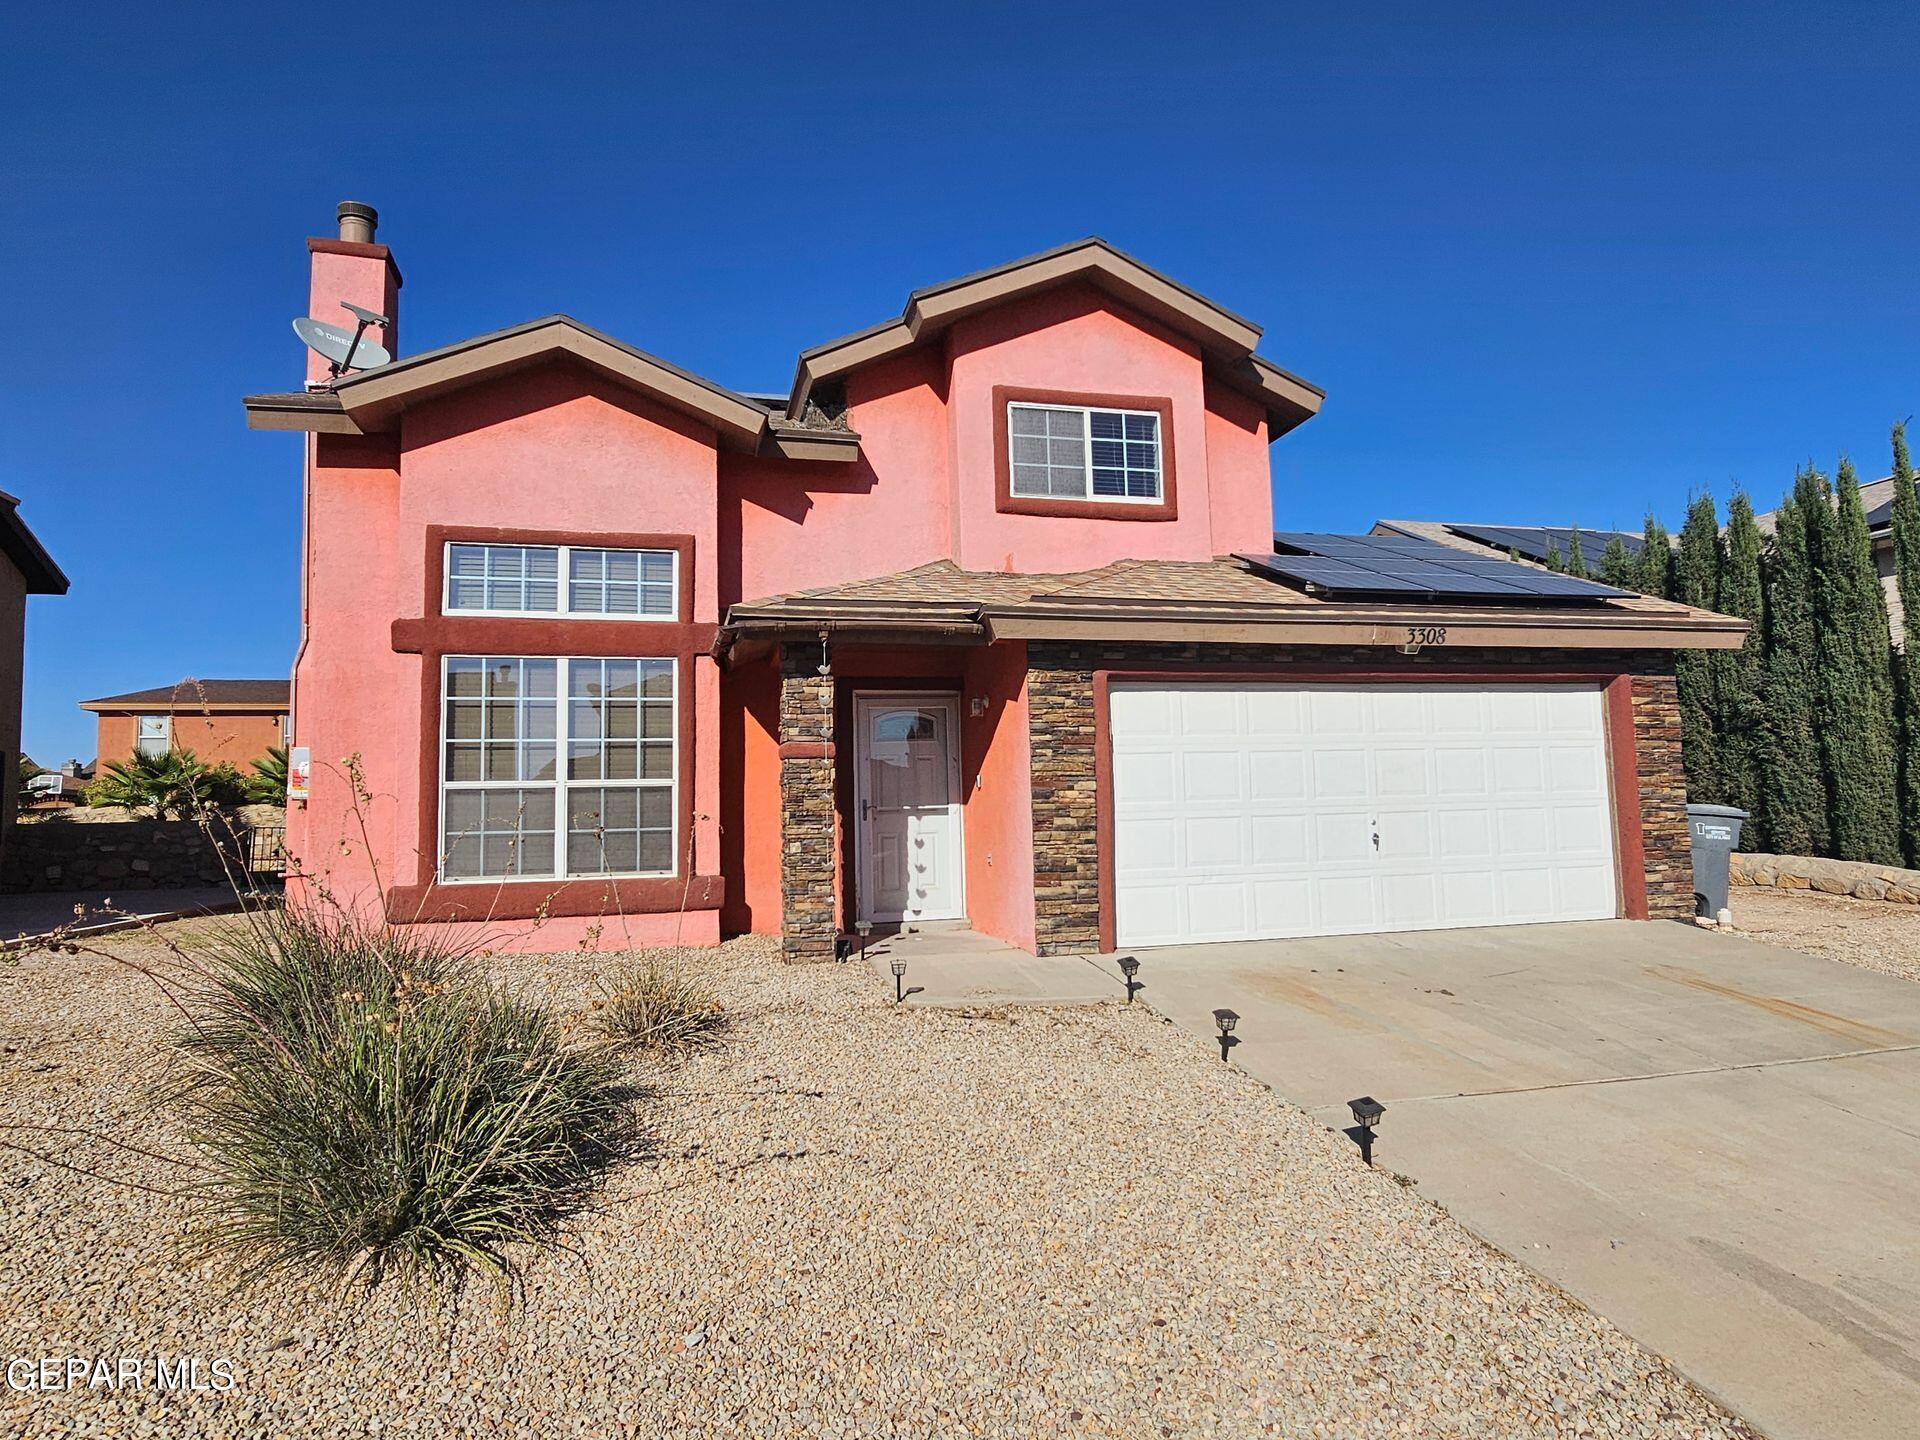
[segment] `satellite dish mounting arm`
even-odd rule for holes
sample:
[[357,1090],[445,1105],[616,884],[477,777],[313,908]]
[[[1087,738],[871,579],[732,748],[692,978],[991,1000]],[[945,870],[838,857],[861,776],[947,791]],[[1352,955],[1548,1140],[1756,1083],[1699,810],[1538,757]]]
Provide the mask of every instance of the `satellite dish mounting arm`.
[[336,378],[352,367],[355,354],[367,328],[371,325],[377,325],[384,333],[391,325],[390,317],[373,312],[351,303],[342,301],[342,306],[356,317],[357,323],[352,340],[343,358],[330,364],[331,372]]

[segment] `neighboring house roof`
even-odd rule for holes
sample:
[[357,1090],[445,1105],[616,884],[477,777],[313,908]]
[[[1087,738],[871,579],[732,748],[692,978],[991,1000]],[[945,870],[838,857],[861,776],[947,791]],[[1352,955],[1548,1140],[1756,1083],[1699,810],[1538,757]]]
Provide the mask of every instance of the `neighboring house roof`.
[[17,513],[19,498],[0,490],[0,548],[22,574],[28,594],[66,594],[69,588],[69,581],[38,539]]
[[290,683],[283,679],[186,679],[175,684],[82,701],[79,708],[95,712],[141,709],[162,710],[284,711],[289,703]]
[[408,405],[552,358],[565,357],[632,387],[714,429],[725,448],[795,459],[852,461],[860,437],[836,423],[823,423],[811,401],[817,384],[927,340],[964,316],[1037,291],[1072,282],[1092,284],[1198,344],[1210,373],[1267,410],[1271,439],[1316,414],[1325,392],[1253,353],[1260,328],[1097,238],[1090,238],[913,292],[899,318],[802,352],[788,395],[746,394],[728,389],[563,315],[549,316],[340,377],[322,389],[248,396],[244,401],[251,428],[359,434],[391,429]]
[[[1890,533],[1891,508],[1894,492],[1894,478],[1890,475],[1870,482],[1861,483],[1858,488],[1871,536],[1876,541],[1887,538]],[[1756,515],[1756,523],[1763,533],[1771,535],[1774,531],[1777,509]]]
[[1747,622],[1640,595],[1571,608],[1515,604],[1407,603],[1327,600],[1264,577],[1236,558],[1203,562],[1124,560],[1090,571],[1052,575],[962,571],[948,560],[857,582],[776,596],[730,607],[716,648],[724,654],[741,644],[791,637],[923,633],[953,641],[1012,639],[1238,640],[1247,642],[1378,643],[1397,640],[1407,626],[1458,626],[1465,636],[1455,644],[1561,644],[1595,647],[1720,648],[1740,645]]
[[1491,550],[1504,555],[1515,550],[1525,562],[1544,562],[1551,544],[1564,556],[1570,549],[1570,534],[1577,529],[1582,541],[1583,555],[1591,565],[1613,537],[1619,537],[1631,555],[1637,556],[1643,547],[1643,532],[1590,529],[1572,526],[1521,526],[1472,522],[1440,522],[1382,519],[1374,524],[1371,534],[1395,534],[1427,540],[1481,555]]

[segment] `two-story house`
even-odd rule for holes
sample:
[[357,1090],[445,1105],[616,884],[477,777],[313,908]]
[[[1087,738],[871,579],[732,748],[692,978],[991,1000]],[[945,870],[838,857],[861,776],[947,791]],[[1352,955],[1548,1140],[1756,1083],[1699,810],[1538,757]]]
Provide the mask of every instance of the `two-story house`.
[[[898,317],[803,352],[786,394],[738,394],[561,315],[333,377],[316,356],[304,390],[246,399],[252,426],[307,431],[304,612],[294,691],[294,743],[312,750],[312,797],[289,816],[289,848],[334,897],[399,922],[484,927],[508,947],[710,942],[735,931],[778,932],[793,957],[827,956],[854,925],[955,921],[1042,953],[1205,940],[1692,912],[1672,652],[1740,643],[1741,622],[1593,588],[1550,595],[1399,579],[1339,558],[1339,537],[1298,537],[1276,558],[1267,447],[1316,414],[1323,393],[1257,353],[1258,326],[1094,238],[915,292]],[[343,301],[395,319],[402,280],[366,206],[343,205],[341,238],[310,239],[312,316],[351,325]]]

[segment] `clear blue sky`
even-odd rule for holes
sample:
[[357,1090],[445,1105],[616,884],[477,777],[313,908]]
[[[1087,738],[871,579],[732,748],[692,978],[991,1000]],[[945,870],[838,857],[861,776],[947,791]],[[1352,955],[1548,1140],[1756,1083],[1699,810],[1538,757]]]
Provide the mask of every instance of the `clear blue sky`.
[[1864,472],[1884,473],[1887,425],[1920,407],[1919,13],[1910,5],[1314,6],[705,7],[308,5],[20,7],[0,24],[7,88],[0,260],[8,337],[0,477],[75,583],[30,607],[24,744],[43,763],[92,752],[78,699],[182,678],[284,674],[296,631],[298,440],[245,430],[240,395],[297,384],[302,355],[287,323],[305,307],[305,235],[329,232],[337,199],[373,202],[405,275],[402,348],[415,350],[562,310],[734,387],[783,389],[799,348],[895,314],[910,288],[1096,232],[1266,326],[1265,354],[1328,389],[1322,415],[1272,449],[1278,519],[1289,528],[1363,528],[1379,515],[1634,526],[1649,506],[1676,524],[1690,491],[1745,485],[1768,507],[1801,459],[1852,450]]

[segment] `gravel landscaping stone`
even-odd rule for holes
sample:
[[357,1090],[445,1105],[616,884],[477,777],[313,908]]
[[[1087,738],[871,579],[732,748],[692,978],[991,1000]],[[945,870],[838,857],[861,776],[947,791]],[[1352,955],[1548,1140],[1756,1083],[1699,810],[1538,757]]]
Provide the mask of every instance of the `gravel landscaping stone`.
[[[530,1258],[522,1304],[502,1310],[474,1292],[451,1314],[419,1314],[384,1294],[350,1307],[323,1293],[230,1296],[217,1269],[174,1247],[192,1213],[174,1191],[188,1175],[182,1138],[146,1096],[172,1012],[140,976],[98,958],[28,954],[0,971],[0,1139],[0,1166],[0,1358],[178,1356],[233,1362],[228,1391],[0,1391],[0,1433],[32,1435],[1213,1436],[1746,1436],[1752,1433],[1620,1332],[1485,1244],[1314,1122],[1141,1006],[964,1011],[902,1009],[862,966],[782,966],[769,945],[743,940],[702,958],[736,1021],[723,1044],[658,1072],[653,1155],[616,1171],[598,1208],[569,1228],[568,1250]],[[503,971],[582,1019],[604,959],[576,955],[500,962]]]
[[1920,907],[1824,894],[1809,889],[1777,889],[1741,886],[1730,893],[1736,928],[1753,937],[1811,954],[1920,982]]

